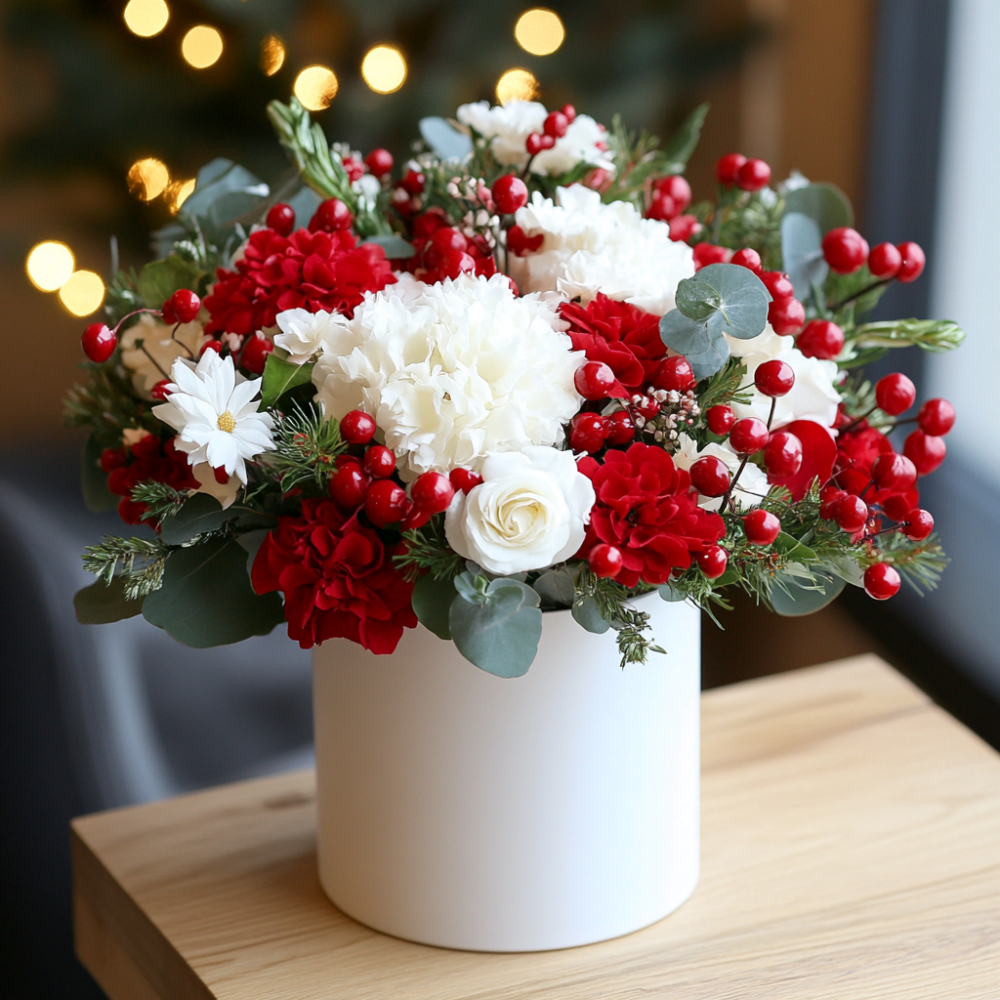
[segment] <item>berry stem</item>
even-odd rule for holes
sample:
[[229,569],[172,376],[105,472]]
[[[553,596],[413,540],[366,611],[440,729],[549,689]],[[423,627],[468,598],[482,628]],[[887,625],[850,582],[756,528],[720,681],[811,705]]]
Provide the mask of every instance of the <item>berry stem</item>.
[[871,415],[879,407],[875,406],[863,414],[858,416],[847,425],[839,430],[842,433],[848,433]]
[[149,308],[140,308],[129,313],[122,317],[113,329],[113,333],[117,336],[122,324],[127,320],[136,315],[143,313],[153,313],[158,315],[162,315],[161,310]]
[[876,281],[866,286],[850,296],[836,303],[832,303],[828,302],[828,308],[835,313],[872,291],[878,288],[891,283],[894,278],[889,278]]
[[150,361],[166,379],[171,379],[171,377],[158,363],[149,352],[144,343],[141,343],[140,348]]
[[721,511],[725,510],[730,502],[730,498],[736,486],[738,480],[748,462],[750,456],[748,454],[743,456],[742,460],[725,493],[719,509]]
[[777,397],[772,397],[771,400],[769,415],[767,422],[767,428],[770,432],[775,412],[776,407]]
[[171,334],[171,339],[180,346],[187,354],[190,360],[194,360],[194,354],[186,345],[176,339],[176,333],[182,323],[179,321],[174,327]]

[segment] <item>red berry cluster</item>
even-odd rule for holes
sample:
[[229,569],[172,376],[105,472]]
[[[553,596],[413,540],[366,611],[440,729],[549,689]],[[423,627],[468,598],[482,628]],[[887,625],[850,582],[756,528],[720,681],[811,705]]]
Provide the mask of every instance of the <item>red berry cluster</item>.
[[498,271],[491,250],[480,236],[467,236],[448,222],[443,210],[433,207],[413,220],[413,235],[412,242],[416,251],[412,257],[396,262],[397,266],[409,271],[422,281],[431,284],[466,273],[489,277]]
[[724,188],[736,187],[747,192],[755,192],[767,187],[771,178],[771,167],[761,159],[750,159],[739,153],[731,153],[723,156],[716,162],[715,171],[718,183]]
[[[125,321],[142,312],[151,312],[155,314],[158,310],[146,309],[139,309],[123,317],[113,329],[101,322],[92,323],[86,327],[81,337],[81,346],[87,358],[94,363],[102,364],[109,360],[116,350],[118,343],[118,332]],[[159,311],[164,323],[176,325],[191,322],[196,319],[201,308],[201,300],[194,292],[187,289],[180,289],[168,298]]]
[[[646,214],[647,218],[670,223],[681,215],[692,201],[692,190],[686,179],[679,174],[659,178],[653,182],[651,199]],[[699,225],[695,216],[686,216],[685,219],[693,220],[693,223],[684,223],[690,226]],[[671,235],[675,236],[672,229]]]
[[549,112],[543,124],[543,131],[530,133],[526,140],[526,150],[530,158],[545,150],[553,148],[557,140],[565,136],[570,125],[577,115],[574,106],[566,103],[560,110]]
[[851,227],[840,227],[829,231],[822,240],[822,248],[825,260],[834,272],[845,275],[855,273],[867,262],[871,275],[880,281],[896,280],[906,283],[916,280],[924,270],[926,260],[924,252],[916,242],[908,241],[898,244],[882,243],[869,250],[869,245],[862,235]]
[[[108,476],[108,490],[121,498],[118,504],[118,513],[126,524],[137,525],[145,519],[148,507],[131,499],[132,490],[141,483],[150,480],[167,484],[180,491],[200,488],[199,483],[192,475],[186,454],[175,449],[173,437],[164,442],[157,435],[147,434],[130,446],[104,449],[100,457],[100,467]],[[223,483],[229,480],[224,471],[220,469]]]
[[392,206],[403,219],[408,219],[420,210],[422,204],[421,197],[424,191],[425,183],[425,176],[420,170],[410,166],[406,172],[393,186],[391,201]]

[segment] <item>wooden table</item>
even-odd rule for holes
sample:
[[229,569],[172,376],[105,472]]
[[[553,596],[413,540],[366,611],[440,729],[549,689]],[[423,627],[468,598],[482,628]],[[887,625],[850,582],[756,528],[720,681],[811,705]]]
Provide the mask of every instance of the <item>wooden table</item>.
[[681,909],[655,926],[610,942],[571,950],[520,955],[455,952],[407,943],[370,931],[340,913],[323,897],[315,875],[313,775],[302,773],[237,784],[159,803],[90,816],[73,823],[77,951],[112,1000],[179,1000],[283,998],[438,1000],[453,998],[669,998],[673,1000],[940,998],[944,1000],[1000,999],[1000,757],[875,657],[859,658],[710,691],[703,698],[703,867],[700,887]]

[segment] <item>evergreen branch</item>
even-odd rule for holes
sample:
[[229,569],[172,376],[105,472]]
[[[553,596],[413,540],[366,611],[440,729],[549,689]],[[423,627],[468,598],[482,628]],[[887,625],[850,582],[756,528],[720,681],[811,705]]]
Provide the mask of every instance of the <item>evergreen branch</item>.
[[167,517],[176,516],[185,501],[186,497],[167,483],[151,480],[146,480],[136,485],[132,490],[131,497],[133,502],[145,504],[148,508],[147,517],[158,525]]
[[136,396],[127,372],[118,366],[86,364],[90,379],[86,385],[76,384],[67,394],[64,400],[64,420],[67,425],[85,427],[93,432],[102,447],[121,445],[123,431],[128,428],[140,428],[158,435],[165,426],[150,412],[154,403],[140,399]]
[[942,573],[949,561],[934,534],[922,542],[913,542],[905,537],[900,531],[892,531],[880,537],[880,551],[877,557],[870,562],[882,561],[893,565],[904,579],[921,595],[936,588]]
[[666,652],[652,640],[643,634],[649,627],[650,615],[627,605],[628,598],[639,595],[610,579],[597,577],[585,562],[581,564],[575,583],[574,605],[589,599],[594,599],[599,613],[617,632],[617,645],[622,658],[620,665],[623,669],[629,663],[646,662],[648,652]]
[[127,600],[139,600],[161,587],[164,567],[170,549],[158,539],[150,540],[132,537],[128,539],[105,535],[101,545],[85,546],[83,560],[85,569],[95,575],[108,586],[116,576],[124,577],[124,594]]
[[741,359],[730,357],[724,366],[706,380],[704,388],[699,392],[698,402],[703,414],[710,406],[734,402],[747,404],[751,401],[749,391],[742,392],[738,391],[747,373],[747,368]]
[[334,419],[326,419],[316,404],[309,404],[307,409],[303,409],[295,402],[291,413],[272,412],[277,422],[274,434],[275,450],[265,453],[258,461],[262,468],[270,471],[277,479],[283,492],[308,483],[315,491],[325,496],[331,475],[336,471],[335,460],[347,447],[341,436],[338,422]]
[[957,348],[965,339],[965,331],[954,322],[947,320],[927,320],[906,319],[862,324],[849,333],[850,344],[857,350],[918,346],[927,352],[940,353]]
[[406,546],[405,550],[394,557],[393,562],[403,573],[405,579],[411,582],[415,580],[424,572],[430,573],[434,580],[451,580],[465,569],[465,560],[448,546],[443,530],[443,517],[437,515],[422,528],[402,533]]

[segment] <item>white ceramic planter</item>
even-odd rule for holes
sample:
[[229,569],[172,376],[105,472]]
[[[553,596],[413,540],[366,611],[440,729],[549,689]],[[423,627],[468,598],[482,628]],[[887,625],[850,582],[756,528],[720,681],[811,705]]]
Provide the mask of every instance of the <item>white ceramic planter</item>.
[[521,679],[500,679],[476,668],[422,626],[406,632],[393,656],[376,656],[345,640],[330,641],[315,651],[315,718],[318,791],[318,854],[321,885],[338,908],[365,925],[402,938],[437,946],[484,951],[531,951],[575,946],[619,936],[657,921],[685,902],[697,883],[699,863],[700,612],[651,595],[634,602],[652,616],[654,635],[669,655],[651,654],[647,663],[620,669],[613,631],[598,637],[582,630],[567,611],[546,613],[537,659]]

